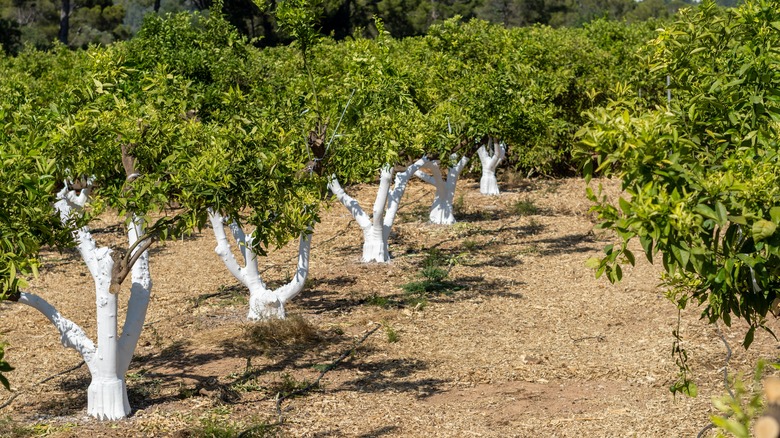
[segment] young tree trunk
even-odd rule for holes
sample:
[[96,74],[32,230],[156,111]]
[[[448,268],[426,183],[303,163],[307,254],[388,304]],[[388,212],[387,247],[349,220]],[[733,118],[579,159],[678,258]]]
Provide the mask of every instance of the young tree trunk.
[[69,20],[71,9],[71,4],[70,0],[61,0],[60,21],[60,25],[58,34],[58,38],[61,43],[68,46],[69,34]]
[[389,165],[382,168],[380,175],[380,182],[371,217],[366,214],[355,199],[349,196],[340,185],[335,175],[331,177],[328,187],[334,195],[351,214],[363,231],[364,240],[362,262],[370,262],[387,263],[391,260],[388,242],[390,234],[401,200],[411,176],[429,161],[425,158],[421,158],[401,172],[395,174],[394,183],[392,189],[393,171]]
[[[92,379],[88,389],[88,414],[100,420],[115,420],[126,417],[131,411],[127,395],[125,376],[140,334],[148,305],[151,288],[151,279],[148,266],[148,252],[144,250],[132,268],[132,284],[126,319],[121,338],[117,336],[117,297],[111,290],[115,262],[110,249],[106,247],[98,248],[86,226],[74,231],[74,238],[78,245],[78,249],[95,282],[97,327],[97,347],[77,324],[65,318],[51,305],[42,298],[30,293],[21,293],[17,301],[37,309],[50,320],[60,334],[63,345],[80,353],[89,369]],[[68,223],[74,213],[84,207],[88,196],[88,189],[84,189],[79,195],[65,187],[58,195],[59,200],[54,205],[64,223]],[[128,238],[131,247],[143,234],[142,220],[134,217],[128,231]],[[137,246],[133,252],[141,250]]]
[[[499,142],[495,139],[489,136],[487,147],[484,145],[479,148],[477,152],[481,162],[482,172],[480,183],[480,193],[487,195],[499,195],[500,193],[496,176],[496,169],[505,156],[506,151],[506,147],[503,142]],[[492,148],[492,156],[490,150]]]
[[259,274],[256,254],[252,249],[252,237],[246,235],[238,223],[232,222],[229,226],[234,239],[238,246],[244,260],[244,266],[240,267],[231,250],[231,246],[224,229],[224,218],[217,212],[209,209],[209,216],[217,243],[215,251],[228,269],[250,292],[248,318],[250,320],[284,319],[286,317],[285,304],[300,293],[303,289],[308,274],[311,243],[311,228],[299,237],[298,260],[296,272],[291,281],[275,290],[268,289]]
[[[431,171],[431,174],[425,173],[421,171],[417,171],[415,175],[427,183],[434,185],[436,190],[430,212],[429,219],[432,224],[449,225],[456,223],[453,208],[453,204],[457,181],[460,174],[468,162],[468,157],[462,156],[453,167],[447,169],[447,174],[446,181],[443,177],[439,161],[429,161],[425,167]],[[453,154],[450,160],[456,161],[457,155]]]

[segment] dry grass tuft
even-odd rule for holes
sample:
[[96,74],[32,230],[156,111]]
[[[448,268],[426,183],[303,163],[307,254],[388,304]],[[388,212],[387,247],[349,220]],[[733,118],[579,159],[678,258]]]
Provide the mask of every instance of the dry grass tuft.
[[319,331],[301,316],[294,315],[282,320],[276,319],[261,321],[248,326],[248,337],[255,346],[268,349],[315,344],[321,342],[323,338]]

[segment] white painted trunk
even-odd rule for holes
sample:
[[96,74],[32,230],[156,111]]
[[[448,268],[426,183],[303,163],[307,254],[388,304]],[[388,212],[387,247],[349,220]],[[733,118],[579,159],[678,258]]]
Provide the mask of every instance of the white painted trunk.
[[[151,295],[152,283],[149,265],[149,252],[144,250],[131,269],[131,285],[124,325],[118,345],[118,363],[117,368],[119,376],[125,376],[129,368],[130,363],[142,331]],[[128,228],[128,242],[131,247],[144,233],[142,219],[134,217]],[[133,255],[140,249],[134,248]]]
[[380,174],[380,182],[373,208],[373,214],[371,218],[365,213],[356,200],[348,195],[340,185],[335,175],[331,177],[328,187],[334,195],[350,212],[362,230],[364,239],[363,246],[362,262],[369,262],[388,263],[391,259],[388,240],[403,195],[410,179],[422,167],[430,162],[425,158],[421,158],[401,172],[395,174],[394,183],[391,189],[391,184],[393,180],[393,171],[389,165],[383,167]]
[[[463,156],[454,167],[448,168],[446,180],[443,178],[439,162],[434,161],[427,163],[425,167],[431,171],[431,175],[418,170],[415,175],[434,186],[436,190],[429,215],[429,221],[434,224],[443,225],[453,225],[456,221],[454,216],[453,205],[454,197],[458,178],[468,161],[468,157]],[[454,160],[458,157],[454,155],[450,158]]]
[[487,195],[491,195],[495,196],[500,194],[500,192],[495,172],[484,168],[482,170],[482,175],[480,181],[480,193]]
[[[482,174],[480,181],[480,193],[487,195],[499,195],[500,191],[498,185],[496,175],[496,169],[505,156],[506,150],[505,144],[497,141],[493,138],[489,138],[487,147],[481,146],[477,152],[481,162]],[[492,148],[492,155],[489,153]]]
[[389,246],[388,241],[389,237],[389,233],[385,234],[382,229],[377,229],[375,226],[363,228],[363,239],[364,237],[362,262],[371,262],[386,263],[390,261]]
[[99,276],[95,278],[97,298],[97,350],[93,360],[93,365],[90,369],[93,378],[88,390],[88,414],[102,420],[113,420],[125,417],[130,413],[130,407],[127,398],[124,376],[119,377],[118,368],[119,361],[117,335],[117,297],[109,291],[113,261],[109,256],[107,262],[102,264],[106,269],[101,271]]
[[429,220],[432,224],[443,225],[451,225],[456,222],[453,210],[453,206],[454,190],[450,191],[445,187],[436,186],[436,193],[429,214]]
[[[74,240],[95,282],[97,329],[97,348],[77,324],[63,317],[52,305],[34,294],[22,293],[18,301],[38,310],[50,320],[60,334],[63,345],[80,353],[89,369],[92,379],[88,389],[88,414],[100,420],[116,420],[126,417],[131,411],[127,395],[125,376],[141,331],[149,300],[151,285],[148,263],[148,251],[141,255],[132,268],[132,284],[128,307],[128,311],[121,340],[118,336],[117,296],[110,291],[114,262],[109,248],[97,247],[88,229],[84,227],[74,232]],[[67,186],[58,195],[59,199],[55,205],[63,223],[69,223],[73,214],[78,214],[87,201],[88,190],[83,190],[79,195],[67,190]],[[142,221],[134,217],[128,232],[130,246],[143,234]]]
[[247,319],[253,321],[273,319],[283,319],[287,316],[284,307],[284,303],[281,302],[273,291],[261,286],[257,286],[250,289],[249,307]]
[[[127,396],[124,375],[120,378],[117,372],[115,334],[113,342],[99,343],[98,349],[78,325],[65,318],[52,306],[42,298],[30,293],[21,293],[19,302],[30,306],[38,310],[51,321],[60,334],[62,343],[65,347],[72,348],[79,352],[87,365],[92,379],[88,389],[88,402],[87,411],[89,415],[101,420],[117,420],[125,417],[131,412]],[[114,320],[116,312],[116,299],[111,304],[111,299],[102,306],[98,303],[98,339],[106,339],[111,334],[110,323],[111,318],[110,313],[113,304]],[[108,293],[107,285],[104,293]],[[117,333],[114,325],[113,333]]]
[[268,289],[259,274],[256,254],[252,249],[252,236],[246,236],[239,224],[233,222],[230,226],[233,236],[240,249],[244,262],[244,267],[240,266],[230,250],[231,246],[224,230],[224,218],[217,212],[209,209],[209,215],[217,242],[215,251],[229,270],[242,284],[248,288],[250,295],[247,319],[254,321],[272,319],[282,319],[286,317],[285,305],[302,291],[308,275],[311,243],[311,228],[300,236],[297,268],[294,277],[286,284],[275,290]]
[[118,420],[126,417],[131,411],[127,394],[127,390],[125,380],[115,375],[112,377],[98,376],[92,375],[92,379],[88,389],[88,414],[100,420]]

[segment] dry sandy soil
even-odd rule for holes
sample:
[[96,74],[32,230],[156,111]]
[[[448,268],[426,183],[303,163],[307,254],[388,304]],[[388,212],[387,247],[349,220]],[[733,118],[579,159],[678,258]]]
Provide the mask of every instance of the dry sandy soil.
[[[95,436],[234,436],[254,425],[277,422],[276,394],[315,380],[323,367],[350,350],[363,335],[382,325],[322,379],[318,389],[281,402],[283,424],[272,428],[268,436],[315,437],[695,437],[714,412],[711,399],[725,394],[722,373],[727,352],[715,328],[698,319],[701,309],[690,308],[682,313],[682,331],[699,397],[673,396],[668,389],[679,373],[671,352],[679,313],[658,285],[660,269],[643,261],[625,272],[623,283],[612,285],[584,266],[585,259],[598,254],[611,237],[594,229],[582,179],[505,181],[501,197],[480,197],[476,180],[464,180],[459,184],[459,224],[447,227],[425,224],[433,189],[417,181],[410,185],[390,244],[394,259],[391,264],[360,264],[361,230],[338,203],[326,210],[314,234],[310,277],[307,288],[288,308],[289,314],[299,316],[316,331],[303,340],[248,338],[255,328],[246,322],[246,294],[213,253],[214,239],[210,230],[155,249],[152,256],[154,290],[146,325],[127,379],[133,414],[123,421],[100,423],[86,416],[87,369],[83,366],[37,385],[39,381],[80,364],[78,354],[62,347],[52,326],[33,309],[11,303],[0,306],[0,334],[10,342],[6,357],[17,369],[9,375],[17,397],[0,411],[0,435]],[[45,267],[30,289],[42,295],[94,336],[93,282],[75,253],[45,253]],[[409,304],[401,286],[420,279],[421,263],[433,248],[454,263],[448,279],[461,287],[456,292],[429,295],[427,305]],[[777,343],[768,333],[759,333],[749,352],[739,347],[746,328],[738,324],[722,330],[734,351],[727,370],[750,373],[758,358],[777,360]],[[279,284],[294,271],[295,242],[260,261],[266,283]],[[107,218],[96,226],[96,238],[103,243],[120,242],[123,230]],[[366,185],[348,189],[367,207],[371,205],[374,187]],[[516,206],[524,200],[538,208],[535,214],[521,214]],[[0,389],[0,405],[13,394]],[[615,182],[603,182],[615,194]]]

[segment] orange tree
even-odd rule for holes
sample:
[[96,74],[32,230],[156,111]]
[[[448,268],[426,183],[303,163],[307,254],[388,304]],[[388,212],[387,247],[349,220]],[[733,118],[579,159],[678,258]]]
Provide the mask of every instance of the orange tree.
[[[681,12],[676,22],[662,31],[647,53],[649,83],[664,83],[669,77],[672,99],[668,102],[664,94],[638,96],[632,87],[622,87],[619,98],[589,113],[589,123],[580,133],[579,153],[587,179],[597,173],[619,177],[625,194],[615,205],[597,191],[587,189],[600,219],[600,228],[616,231],[619,241],[606,247],[604,256],[589,261],[598,274],[614,282],[622,278],[621,264],[636,261],[628,244],[637,239],[649,261],[661,260],[669,298],[682,309],[690,302],[703,306],[702,317],[713,323],[722,321],[729,326],[734,316],[750,324],[743,343],[746,348],[753,340],[755,329],[764,327],[767,316],[776,309],[780,285],[780,181],[778,133],[780,127],[780,72],[776,67],[780,59],[780,12],[772,1],[752,0],[736,9],[720,9],[711,0]],[[689,391],[685,380],[671,389]],[[676,347],[675,351],[684,363],[684,353]]]

